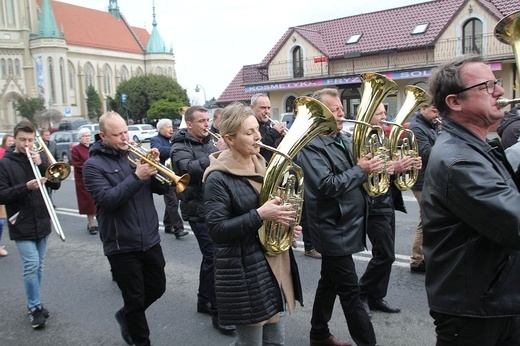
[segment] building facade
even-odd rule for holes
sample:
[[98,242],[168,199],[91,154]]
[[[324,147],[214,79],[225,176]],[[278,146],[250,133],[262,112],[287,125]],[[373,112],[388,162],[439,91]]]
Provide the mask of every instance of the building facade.
[[346,115],[352,117],[356,115],[362,92],[360,75],[365,72],[375,72],[383,74],[392,79],[399,85],[399,94],[385,99],[389,117],[395,116],[405,99],[404,86],[414,84],[427,90],[427,82],[432,70],[442,63],[465,53],[477,53],[486,57],[497,78],[502,78],[506,93],[505,97],[513,98],[517,95],[513,87],[516,74],[515,59],[512,46],[500,42],[495,36],[495,25],[505,16],[520,9],[520,0],[438,0],[399,8],[347,17],[289,28],[259,64],[243,66],[216,102],[222,106],[234,101],[242,101],[248,103],[252,95],[259,92],[267,93],[271,98],[273,118],[280,120],[281,114],[292,111],[294,99],[299,96],[310,95],[316,90],[326,87],[335,87],[339,89]]
[[104,112],[108,109],[108,100],[115,95],[119,83],[132,77],[149,74],[162,74],[176,79],[174,54],[172,48],[167,48],[159,33],[155,19],[155,7],[150,12],[153,17],[153,30],[149,34],[145,29],[131,26],[120,11],[117,0],[107,0],[108,11],[101,11],[50,0],[0,0],[0,131],[10,131],[21,118],[17,114],[15,104],[21,97],[41,97],[50,113],[62,116],[80,116],[87,117],[87,101],[85,92],[88,86],[93,86],[101,98]]

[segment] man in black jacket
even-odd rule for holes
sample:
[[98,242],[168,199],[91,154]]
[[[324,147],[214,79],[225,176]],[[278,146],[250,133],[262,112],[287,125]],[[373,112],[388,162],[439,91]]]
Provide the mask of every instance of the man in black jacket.
[[441,114],[443,121],[443,131],[439,134],[430,155],[423,188],[423,246],[426,263],[426,289],[430,311],[436,327],[437,345],[520,345],[520,212],[520,194],[514,181],[512,169],[505,161],[500,147],[487,142],[488,129],[505,115],[495,103],[505,92],[496,77],[479,55],[463,56],[438,67],[430,79],[430,91],[433,98],[433,104]]
[[513,107],[510,111],[506,112],[504,117],[501,121],[500,125],[497,129],[497,132],[500,137],[503,148],[506,149],[517,143],[518,139],[520,135],[520,106],[516,105],[518,106]]
[[[167,193],[169,186],[152,177],[158,172],[155,166],[145,163],[131,164],[127,157],[129,136],[126,122],[117,112],[107,112],[99,118],[100,139],[91,145],[90,157],[83,166],[83,177],[85,186],[94,199],[97,208],[96,217],[98,221],[100,237],[103,244],[104,253],[110,264],[113,276],[123,295],[124,307],[117,311],[115,317],[120,326],[123,339],[129,344],[150,345],[148,325],[145,312],[150,305],[162,296],[165,291],[166,281],[164,269],[165,262],[160,242],[158,217],[153,199],[153,193],[162,194]],[[159,153],[157,149],[151,149],[148,154],[152,158],[159,162]]]
[[[36,129],[29,121],[23,120],[15,126],[14,131],[15,143],[14,147],[8,148],[0,162],[0,204],[5,204],[7,216],[10,239],[14,241],[22,259],[24,288],[26,296],[26,304],[30,315],[32,328],[38,328],[44,326],[50,313],[43,306],[40,300],[40,291],[48,240],[51,229],[51,221],[43,197],[27,156],[26,149],[30,148],[32,160],[43,177],[49,164],[44,154],[38,154],[32,150],[35,141]],[[49,188],[56,189],[60,188],[60,183],[51,183],[44,177],[39,180]]]
[[410,258],[410,268],[411,272],[421,273],[425,273],[425,267],[423,249],[422,245],[423,241],[422,210],[422,192],[424,181],[424,175],[429,159],[429,155],[437,137],[439,122],[439,114],[437,110],[433,105],[421,107],[419,112],[409,126],[409,130],[413,132],[416,141],[418,145],[419,153],[422,160],[422,168],[419,172],[417,180],[411,189],[419,205],[419,221],[413,241],[412,246],[412,254]]
[[[369,196],[369,212],[367,228],[367,234],[372,245],[372,257],[360,281],[360,295],[367,313],[371,315],[370,310],[374,310],[389,313],[399,313],[400,309],[389,304],[383,299],[387,294],[392,266],[395,259],[395,210],[406,212],[401,192],[391,181],[387,192],[378,196]],[[407,156],[402,158],[394,158],[388,162],[387,172],[390,174],[403,172],[411,169],[415,165],[419,170],[421,164],[420,159]],[[386,119],[386,109],[384,104],[380,104],[371,119],[370,125],[383,127],[383,123]]]
[[197,239],[202,256],[202,261],[200,267],[197,312],[206,313],[211,314],[214,327],[224,334],[233,333],[235,326],[225,326],[218,323],[214,276],[214,244],[210,237],[205,221],[202,177],[210,162],[208,156],[218,150],[211,141],[212,137],[208,132],[209,122],[208,110],[200,106],[194,106],[186,109],[185,118],[187,127],[176,132],[172,141],[171,156],[174,172],[179,175],[190,174],[190,181],[186,189],[179,194],[181,212],[183,219],[188,221]]
[[[179,208],[179,204],[177,194],[174,186],[170,186],[169,191],[163,195],[165,205],[165,209],[163,218],[163,222],[165,233],[175,235],[176,239],[179,239],[189,234],[188,232],[184,230],[184,224],[178,210]],[[157,148],[160,154],[160,163],[164,165],[170,156],[171,144],[171,139],[174,132],[172,123],[170,119],[162,119],[157,122],[158,134],[150,139],[150,148]]]
[[[259,124],[259,130],[262,137],[262,143],[269,146],[276,148],[284,135],[285,137],[285,122],[277,122],[275,125],[270,119],[271,102],[268,96],[261,93],[253,95],[250,106]],[[274,153],[266,148],[260,148],[260,153],[266,160],[267,164]]]
[[362,185],[366,180],[366,174],[380,171],[385,163],[378,158],[372,159],[365,157],[355,164],[351,149],[351,143],[346,136],[341,135],[344,114],[342,102],[336,89],[327,88],[315,92],[313,96],[327,106],[337,121],[338,132],[330,136],[316,136],[297,156],[296,161],[303,168],[305,179],[305,211],[313,245],[322,254],[321,275],[316,291],[311,320],[310,342],[311,346],[324,345],[350,345],[350,342],[341,340],[331,334],[328,325],[337,295],[347,321],[350,334],[357,345],[376,345],[376,337],[369,317],[360,300],[358,281],[352,254],[363,251],[368,207],[365,193]]

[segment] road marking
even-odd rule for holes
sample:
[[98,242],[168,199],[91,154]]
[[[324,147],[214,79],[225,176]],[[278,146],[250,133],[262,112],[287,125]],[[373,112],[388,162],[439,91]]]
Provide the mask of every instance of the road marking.
[[[395,259],[393,266],[408,268],[409,266],[410,256],[406,255],[396,254]],[[74,209],[58,207],[56,209],[56,213],[59,214],[77,217],[86,218],[86,215],[81,215],[77,209]],[[372,258],[370,251],[365,250],[365,251],[355,254],[352,256],[355,260],[367,262]],[[303,241],[299,240],[297,242],[297,248],[293,248],[293,251],[304,252],[304,245]],[[188,223],[184,222],[185,230],[189,232],[189,233],[193,233],[190,228]],[[164,224],[159,220],[160,230],[164,230]]]

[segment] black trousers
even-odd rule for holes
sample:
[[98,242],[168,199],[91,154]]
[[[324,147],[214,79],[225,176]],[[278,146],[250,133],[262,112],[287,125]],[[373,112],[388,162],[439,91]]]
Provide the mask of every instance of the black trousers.
[[179,206],[179,201],[174,187],[172,185],[168,192],[163,195],[164,199],[165,207],[163,222],[165,229],[169,228],[173,228],[174,232],[184,231],[184,225],[183,220],[178,210]]
[[206,224],[197,222],[189,221],[190,226],[197,240],[202,256],[199,275],[198,302],[203,304],[209,302],[212,308],[216,310],[216,297],[214,277],[214,244],[210,237]]
[[484,346],[516,346],[520,345],[520,317],[482,318],[462,317],[444,314],[431,311],[429,312],[434,319],[434,323],[436,327],[437,341],[436,346],[471,346],[475,345]]
[[366,269],[360,280],[360,294],[362,298],[371,301],[383,298],[387,295],[388,288],[392,266],[395,259],[395,213],[388,213],[384,214],[369,214],[368,221],[367,234],[372,245],[372,258],[368,264]]
[[107,256],[111,266],[112,272],[121,291],[124,302],[124,311],[127,322],[130,335],[136,345],[150,345],[149,329],[145,313],[146,309],[159,298],[164,294],[166,285],[165,270],[164,272],[165,261],[160,243],[145,252],[133,252]]
[[345,316],[350,334],[354,341],[358,346],[375,345],[376,341],[374,330],[369,317],[364,309],[359,296],[358,278],[356,272],[354,262],[351,255],[345,256],[326,256],[322,254],[321,275],[316,292],[312,313],[310,338],[318,340],[328,338],[331,334],[328,327],[328,322],[330,321],[336,297],[339,296],[341,306]]

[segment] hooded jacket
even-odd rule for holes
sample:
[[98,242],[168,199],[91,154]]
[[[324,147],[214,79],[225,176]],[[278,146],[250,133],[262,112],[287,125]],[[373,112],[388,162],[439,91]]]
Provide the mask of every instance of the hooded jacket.
[[449,118],[444,118],[443,128],[431,152],[422,194],[423,246],[426,262],[426,288],[430,309],[437,312],[456,316],[493,317],[520,316],[520,216],[519,211],[520,195],[510,172],[502,162],[502,158],[498,150]]
[[[7,149],[4,156],[0,161],[0,204],[5,204],[10,240],[37,240],[43,238],[51,233],[51,221],[41,191],[28,189],[26,183],[35,178],[31,165],[25,153],[15,153],[13,150],[14,146]],[[40,152],[42,163],[38,166],[41,176],[45,176],[45,172],[49,166],[46,156]],[[45,186],[55,190],[61,186],[61,183],[53,183],[47,182]],[[8,220],[16,214],[16,220],[14,223]]]
[[[250,172],[233,160],[228,149],[210,156],[211,163],[204,175],[205,186],[204,193],[206,221],[210,235],[215,244],[215,283],[217,299],[219,322],[224,325],[247,325],[265,322],[284,310],[281,290],[283,290],[290,312],[294,307],[294,299],[303,305],[302,292],[298,269],[291,249],[278,256],[267,258],[258,239],[258,230],[263,223],[256,209],[260,206],[260,198],[258,190],[263,183],[263,174]],[[265,160],[258,154],[254,160],[258,172],[265,172]],[[282,274],[277,278],[273,270]]]
[[200,141],[188,133],[188,129],[181,129],[175,133],[172,141],[171,154],[170,152],[173,169],[177,175],[190,174],[190,182],[184,191],[178,194],[179,199],[181,200],[180,207],[183,219],[187,221],[200,222],[204,222],[204,210],[203,187],[202,179],[204,172],[209,165],[209,155],[218,150],[211,141],[210,135]]
[[101,140],[92,144],[89,153],[90,157],[83,165],[83,178],[86,189],[92,196],[96,205],[96,213],[101,239],[103,243],[104,253],[107,256],[121,253],[146,251],[160,242],[158,216],[154,205],[152,193],[163,194],[167,192],[170,187],[166,184],[161,184],[157,179],[153,178],[144,181],[139,179],[135,173],[135,167],[127,158],[125,151],[116,150],[107,146]]

